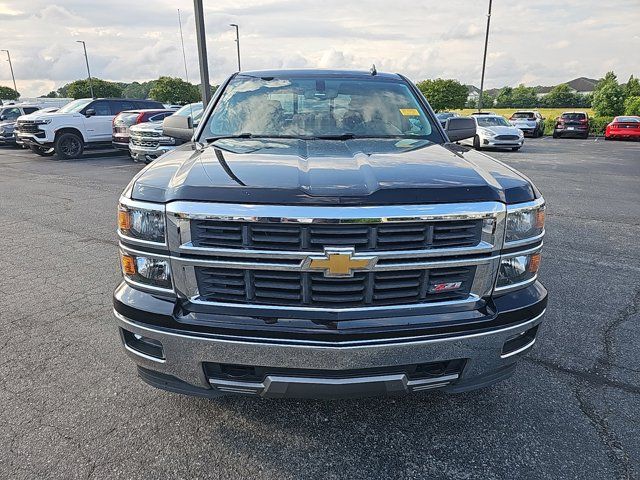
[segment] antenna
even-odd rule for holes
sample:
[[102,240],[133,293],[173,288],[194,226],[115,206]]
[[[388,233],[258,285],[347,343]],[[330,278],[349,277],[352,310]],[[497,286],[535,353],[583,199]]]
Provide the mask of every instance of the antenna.
[[[180,9],[177,9],[178,14],[179,26],[181,41],[182,50],[184,67],[185,71],[185,79],[187,83],[191,83],[189,81],[185,50],[183,33],[181,19],[181,14]],[[193,109],[194,108],[190,107],[191,118],[193,118]],[[192,130],[196,130],[195,129],[192,123]]]
[[185,72],[185,79],[188,83],[189,82],[186,58],[185,50],[183,33],[181,19],[181,13],[179,8],[177,11],[178,12],[179,28],[181,40],[182,49],[184,66]]
[[373,76],[377,75],[377,72],[375,64],[372,64],[372,66],[370,70],[370,74]]

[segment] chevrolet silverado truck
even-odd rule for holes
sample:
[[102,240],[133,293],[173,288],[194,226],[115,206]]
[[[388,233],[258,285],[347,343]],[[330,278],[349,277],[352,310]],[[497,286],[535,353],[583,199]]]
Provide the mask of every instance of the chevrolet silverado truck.
[[511,376],[520,357],[534,345],[547,305],[547,292],[537,279],[544,233],[545,201],[530,180],[510,167],[486,155],[453,143],[476,134],[473,118],[450,117],[443,128],[421,92],[403,75],[356,71],[248,71],[233,75],[217,90],[194,133],[189,117],[173,115],[164,120],[165,135],[190,140],[142,169],[122,192],[118,209],[118,233],[123,281],[114,291],[114,313],[124,349],[136,364],[139,377],[150,385],[175,392],[210,397],[231,394],[255,396],[328,398],[384,394],[408,394],[434,389],[457,393],[487,386]]

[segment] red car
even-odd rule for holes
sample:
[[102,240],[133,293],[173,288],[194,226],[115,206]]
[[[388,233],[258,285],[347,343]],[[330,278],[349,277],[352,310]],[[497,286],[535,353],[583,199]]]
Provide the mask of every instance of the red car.
[[619,116],[614,118],[614,120],[606,126],[605,135],[605,140],[618,139],[631,139],[640,140],[640,116]]
[[115,149],[129,150],[129,127],[136,124],[155,121],[161,121],[166,117],[175,113],[175,110],[163,109],[142,109],[138,110],[131,110],[123,111],[114,117],[112,125],[112,144]]

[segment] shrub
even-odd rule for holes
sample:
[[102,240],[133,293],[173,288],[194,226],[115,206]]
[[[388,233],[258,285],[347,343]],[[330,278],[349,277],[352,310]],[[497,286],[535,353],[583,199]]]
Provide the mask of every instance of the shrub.
[[613,120],[613,116],[596,116],[590,118],[590,135],[604,135],[606,126]]

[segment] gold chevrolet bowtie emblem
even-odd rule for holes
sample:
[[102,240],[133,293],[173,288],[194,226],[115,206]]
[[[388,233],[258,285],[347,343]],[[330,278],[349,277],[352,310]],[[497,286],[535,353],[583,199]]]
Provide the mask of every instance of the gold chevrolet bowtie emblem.
[[316,270],[324,270],[324,277],[352,277],[355,270],[365,270],[373,267],[378,259],[376,256],[365,256],[355,255],[355,249],[351,248],[325,247],[323,256],[311,256],[307,258],[305,264],[308,268]]

